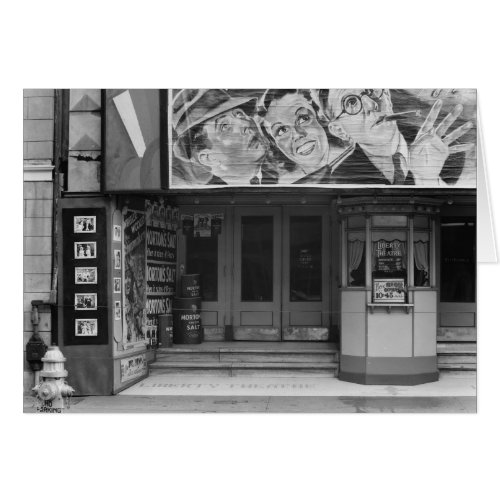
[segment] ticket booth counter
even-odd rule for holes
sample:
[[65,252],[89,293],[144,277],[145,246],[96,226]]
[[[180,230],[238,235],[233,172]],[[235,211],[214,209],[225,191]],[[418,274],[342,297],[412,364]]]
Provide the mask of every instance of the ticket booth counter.
[[365,384],[411,385],[438,380],[436,344],[437,328],[436,241],[436,216],[439,211],[437,200],[413,197],[383,198],[360,198],[342,199],[338,206],[341,223],[342,256],[341,261],[341,308],[340,379]]

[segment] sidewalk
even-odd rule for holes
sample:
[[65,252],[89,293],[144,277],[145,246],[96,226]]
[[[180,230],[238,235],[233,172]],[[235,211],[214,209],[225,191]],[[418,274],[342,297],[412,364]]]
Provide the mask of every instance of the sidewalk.
[[[327,378],[280,378],[174,377],[163,375],[153,375],[115,396],[93,396],[72,398],[71,408],[64,413],[147,413],[168,412],[191,413],[233,413],[237,412],[266,413],[474,413],[476,409],[476,372],[441,373],[439,381],[415,386],[368,386],[349,383]],[[24,403],[24,413],[36,412],[34,398],[26,397]]]

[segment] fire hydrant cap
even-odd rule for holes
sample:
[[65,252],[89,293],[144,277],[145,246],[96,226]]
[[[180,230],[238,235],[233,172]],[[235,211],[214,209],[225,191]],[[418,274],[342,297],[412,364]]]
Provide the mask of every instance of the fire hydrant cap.
[[58,346],[49,346],[47,351],[45,355],[42,359],[41,361],[44,362],[55,362],[60,363],[60,362],[64,363],[66,360],[63,355],[61,351],[59,350]]

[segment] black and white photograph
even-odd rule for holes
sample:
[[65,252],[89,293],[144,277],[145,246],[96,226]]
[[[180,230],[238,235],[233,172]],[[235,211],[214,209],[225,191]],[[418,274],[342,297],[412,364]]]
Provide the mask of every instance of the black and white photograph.
[[[375,398],[389,398],[382,409],[365,401],[347,407],[345,411],[388,412],[427,412],[456,411],[472,413],[476,410],[477,326],[477,91],[473,88],[331,88],[204,89],[109,89],[100,94],[105,111],[105,154],[102,180],[110,194],[105,207],[114,214],[105,240],[114,242],[102,270],[106,299],[97,304],[86,291],[70,294],[76,310],[97,308],[102,336],[118,357],[128,349],[159,349],[149,364],[149,376],[138,386],[122,387],[110,374],[108,382],[126,396],[163,397],[279,397],[284,393],[300,402],[297,412],[337,412],[322,397],[356,397],[362,393]],[[460,410],[434,401],[429,407],[419,398],[434,393],[447,398],[448,390],[462,395]],[[96,259],[98,238],[74,243],[76,259]],[[76,285],[97,284],[97,268],[76,268]],[[95,393],[95,371],[85,371],[77,391]],[[69,91],[77,107],[98,99],[93,91]],[[78,206],[99,211],[95,197],[82,195]],[[72,122],[85,140],[98,129]],[[79,210],[70,196],[61,199],[61,210]],[[177,232],[171,223],[173,213],[183,223]],[[75,263],[63,258],[61,276]],[[196,378],[196,387],[187,387],[182,377]],[[89,224],[71,212],[73,224]],[[169,162],[157,161],[159,154],[167,155]],[[153,118],[163,119],[161,129]],[[163,333],[171,328],[172,339]],[[202,403],[195,411],[207,410]]]
[[75,277],[74,284],[98,284],[97,277],[97,267],[75,267]]
[[121,250],[115,249],[113,251],[114,260],[113,258],[114,265],[114,269],[117,270],[121,270],[122,265],[121,262]]
[[98,334],[98,323],[97,319],[75,319],[75,336],[80,337],[96,337]]
[[121,310],[121,301],[115,301],[114,304],[114,319],[117,320],[121,320],[122,315]]
[[91,259],[96,258],[96,249],[97,243],[92,241],[90,242],[74,242],[74,259]]
[[96,233],[96,216],[74,216],[74,233]]
[[76,293],[75,296],[75,310],[97,310],[97,294],[95,293],[85,294],[87,293]]
[[121,226],[119,225],[113,225],[113,241],[120,242],[122,238],[121,237]]

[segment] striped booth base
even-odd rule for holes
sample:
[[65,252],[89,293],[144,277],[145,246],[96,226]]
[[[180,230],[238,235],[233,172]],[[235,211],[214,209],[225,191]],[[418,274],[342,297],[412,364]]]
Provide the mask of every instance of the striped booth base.
[[439,373],[437,367],[437,356],[405,357],[371,357],[361,356],[341,355],[340,360],[339,379],[345,381],[368,385],[416,385],[424,383],[433,382],[439,380]]

